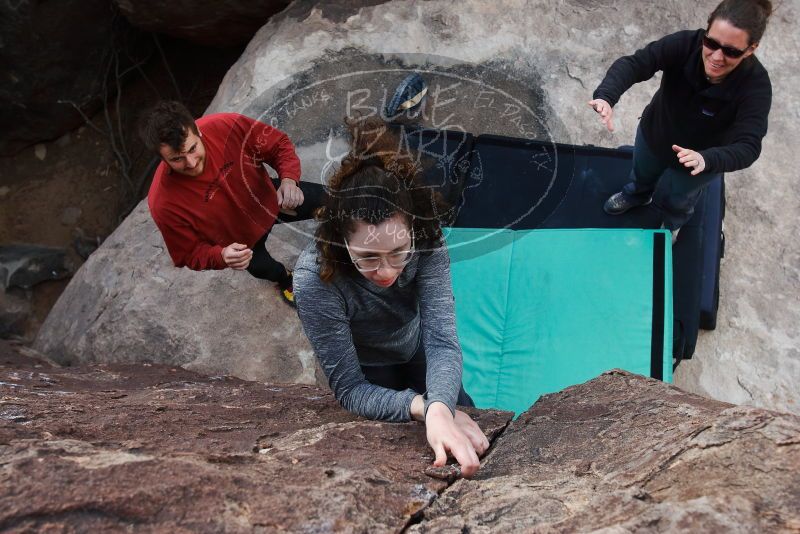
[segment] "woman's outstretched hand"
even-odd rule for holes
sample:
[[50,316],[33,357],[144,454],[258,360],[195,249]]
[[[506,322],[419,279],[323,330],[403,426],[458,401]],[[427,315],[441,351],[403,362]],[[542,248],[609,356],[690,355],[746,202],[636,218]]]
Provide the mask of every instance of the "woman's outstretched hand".
[[[469,418],[466,414],[458,415],[462,412],[456,412],[456,419],[451,413],[449,408],[441,402],[434,402],[429,406],[425,418],[427,439],[435,454],[434,467],[441,467],[445,465],[447,460],[447,454],[450,453],[461,466],[461,472],[464,477],[470,477],[476,473],[479,467],[478,448],[473,444],[473,440],[480,442],[476,437],[470,437],[461,429],[468,426],[464,421],[464,417]],[[488,446],[488,441],[483,449],[484,452]],[[469,420],[477,428],[477,424]]]
[[600,116],[601,122],[605,125],[609,132],[614,132],[613,123],[613,109],[609,103],[602,99],[593,99],[588,102],[588,105],[594,109]]
[[682,163],[687,169],[692,169],[690,174],[693,176],[697,175],[705,169],[705,162],[703,156],[699,153],[690,149],[684,148],[677,145],[673,145],[672,148],[676,155],[680,163]]

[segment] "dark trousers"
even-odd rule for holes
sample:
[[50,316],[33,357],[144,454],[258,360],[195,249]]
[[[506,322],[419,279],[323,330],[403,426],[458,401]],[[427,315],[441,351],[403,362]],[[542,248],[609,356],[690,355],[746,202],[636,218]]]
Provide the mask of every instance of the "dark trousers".
[[677,169],[667,165],[660,161],[647,144],[639,127],[636,134],[631,175],[631,180],[623,189],[623,194],[641,201],[651,197],[660,179],[669,179],[669,193],[663,201],[662,206],[664,213],[664,227],[671,230],[679,229],[690,219],[694,212],[694,208],[705,186],[719,174],[702,172],[693,177],[688,169]]
[[[271,227],[257,242],[252,248],[253,255],[247,270],[252,275],[257,278],[277,282],[281,288],[287,288],[292,284],[284,265],[272,258],[266,248],[266,241],[271,231]],[[299,186],[304,196],[304,200],[302,204],[294,209],[297,215],[291,215],[279,213],[274,224],[277,224],[312,219],[314,211],[324,203],[324,185],[300,181]],[[273,184],[277,190],[281,180],[273,179]]]
[[[383,387],[399,391],[411,389],[422,395],[427,390],[426,383],[426,374],[427,364],[424,351],[421,347],[407,363],[400,364],[379,366],[361,366],[362,371],[369,382]],[[456,404],[459,406],[474,407],[474,403],[461,384]]]

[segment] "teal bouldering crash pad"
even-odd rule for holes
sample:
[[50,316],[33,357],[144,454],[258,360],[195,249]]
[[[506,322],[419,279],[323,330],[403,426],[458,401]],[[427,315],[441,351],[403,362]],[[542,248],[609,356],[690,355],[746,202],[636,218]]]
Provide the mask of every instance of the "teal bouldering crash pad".
[[478,407],[511,410],[519,414],[531,406],[540,396],[590,379],[609,369],[618,368],[672,382],[672,312],[671,245],[668,231],[629,229],[506,230],[451,228],[446,233],[451,265],[458,331],[464,357],[464,386]]

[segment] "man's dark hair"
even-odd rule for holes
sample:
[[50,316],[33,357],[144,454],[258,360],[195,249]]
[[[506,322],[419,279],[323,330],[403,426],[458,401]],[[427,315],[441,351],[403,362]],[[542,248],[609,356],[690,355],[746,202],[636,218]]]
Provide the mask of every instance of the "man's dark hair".
[[142,116],[139,126],[139,134],[146,147],[158,154],[161,145],[165,144],[179,153],[187,137],[189,128],[197,136],[198,130],[193,117],[184,105],[176,101],[160,101]]

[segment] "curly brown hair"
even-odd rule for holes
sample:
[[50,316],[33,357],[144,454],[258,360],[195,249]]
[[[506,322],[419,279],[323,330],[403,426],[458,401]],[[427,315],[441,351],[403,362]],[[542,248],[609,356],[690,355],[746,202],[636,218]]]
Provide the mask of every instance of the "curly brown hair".
[[357,220],[375,226],[397,215],[402,216],[414,235],[417,250],[424,251],[442,244],[442,226],[451,213],[439,194],[422,183],[422,168],[415,154],[406,148],[399,134],[378,117],[345,118],[352,139],[350,152],[344,157],[338,169],[328,181],[326,202],[315,214],[320,223],[315,235],[321,279],[328,283],[337,273],[356,271],[344,245],[344,239],[354,232]]

